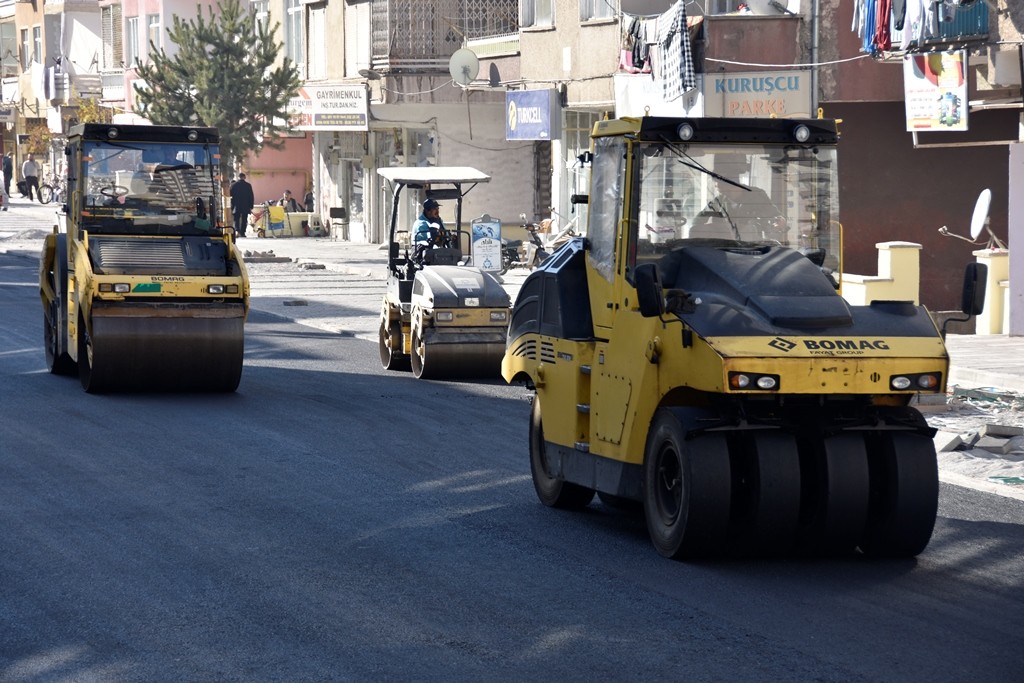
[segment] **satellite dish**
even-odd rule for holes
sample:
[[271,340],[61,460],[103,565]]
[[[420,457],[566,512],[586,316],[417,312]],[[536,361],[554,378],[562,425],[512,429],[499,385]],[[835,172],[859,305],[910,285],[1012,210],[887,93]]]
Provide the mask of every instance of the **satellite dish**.
[[977,240],[985,226],[989,213],[992,195],[991,190],[986,188],[980,193],[975,206],[971,222],[970,233],[972,240]]
[[451,57],[449,63],[449,71],[454,82],[459,85],[464,87],[469,85],[477,76],[479,72],[479,59],[471,49],[463,48],[456,51]]

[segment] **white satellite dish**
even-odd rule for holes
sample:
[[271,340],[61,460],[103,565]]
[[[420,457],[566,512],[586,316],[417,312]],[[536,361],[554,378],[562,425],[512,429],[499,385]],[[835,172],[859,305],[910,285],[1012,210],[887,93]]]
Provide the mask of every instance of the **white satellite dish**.
[[970,233],[972,240],[977,240],[985,226],[985,224],[988,219],[992,195],[991,190],[986,188],[980,193],[975,206],[971,222]]
[[456,51],[451,57],[449,63],[449,71],[454,82],[459,85],[464,87],[469,85],[478,75],[480,66],[478,57],[471,49],[463,48]]
[[946,226],[939,228],[939,233],[945,236],[955,237],[973,244],[977,242],[982,232],[987,230],[989,238],[986,248],[993,248],[1006,249],[1005,245],[995,234],[987,224],[988,222],[992,195],[991,190],[986,188],[979,195],[973,212],[970,229],[970,238],[950,232]]

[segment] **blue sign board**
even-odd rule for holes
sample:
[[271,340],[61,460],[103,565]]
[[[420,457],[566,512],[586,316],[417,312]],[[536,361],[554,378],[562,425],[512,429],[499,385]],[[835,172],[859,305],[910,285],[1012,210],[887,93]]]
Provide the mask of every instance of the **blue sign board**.
[[552,89],[506,92],[506,140],[550,140],[560,137],[560,111],[557,91]]

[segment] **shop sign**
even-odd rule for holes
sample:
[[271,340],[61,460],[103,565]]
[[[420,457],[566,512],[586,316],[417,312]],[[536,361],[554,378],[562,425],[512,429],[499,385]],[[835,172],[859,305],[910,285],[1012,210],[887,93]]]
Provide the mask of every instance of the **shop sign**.
[[17,112],[15,106],[0,106],[0,123],[15,123],[17,118]]
[[558,92],[554,89],[541,89],[539,90],[511,91],[506,92],[506,140],[549,140],[559,138],[561,134],[560,125],[560,106]]
[[812,117],[811,78],[809,72],[788,70],[783,71],[708,73],[704,75],[705,80],[704,99],[705,117]]
[[304,131],[368,131],[368,107],[367,90],[365,85],[304,86],[299,89],[298,96],[290,100],[289,107],[290,118],[293,129]]

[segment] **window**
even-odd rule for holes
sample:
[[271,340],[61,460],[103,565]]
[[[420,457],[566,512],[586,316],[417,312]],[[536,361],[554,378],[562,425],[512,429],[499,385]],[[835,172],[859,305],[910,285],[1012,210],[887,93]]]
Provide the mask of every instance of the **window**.
[[106,70],[114,70],[122,68],[123,58],[121,21],[121,5],[114,5],[100,8],[101,14],[101,36],[103,44],[103,57],[102,68]]
[[250,6],[256,24],[257,32],[261,28],[266,31],[269,27],[269,0],[253,0]]
[[157,14],[151,14],[147,16],[147,45],[146,47],[147,61],[151,61],[152,53],[161,48],[160,23],[160,16]]
[[520,27],[541,26],[553,26],[553,0],[522,0],[520,11]]
[[0,76],[5,77],[18,75],[18,58],[17,35],[16,28],[13,22],[0,23],[0,59],[0,63],[2,63],[2,72],[0,72]]
[[326,75],[325,32],[325,26],[326,6],[320,6],[309,10],[307,69],[308,79],[324,79]]
[[29,30],[26,28],[20,30],[21,36],[21,55],[22,69],[25,71],[29,70],[31,58],[31,47],[29,41]]
[[285,56],[295,64],[300,65],[304,63],[303,56],[302,15],[305,5],[299,0],[285,0],[286,6],[285,27]]
[[623,192],[623,180],[625,165],[625,145],[620,138],[604,137],[595,139],[595,156],[592,171],[592,182],[589,203],[588,238],[591,244],[590,256],[596,270],[610,282],[613,280],[615,263],[615,239],[621,212],[621,199]]
[[139,17],[135,16],[126,18],[124,61],[127,68],[135,67],[139,61]]
[[32,30],[33,34],[33,44],[32,61],[42,64],[43,56],[41,26],[34,26]]
[[616,6],[617,0],[579,0],[579,4],[580,12],[579,17],[582,22],[588,20],[613,18],[616,13]]

